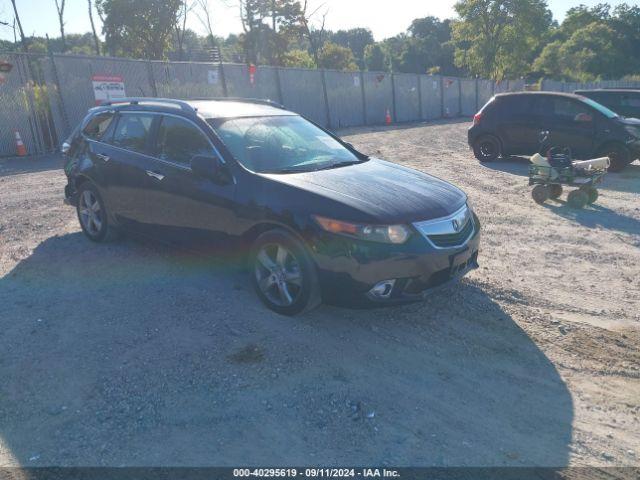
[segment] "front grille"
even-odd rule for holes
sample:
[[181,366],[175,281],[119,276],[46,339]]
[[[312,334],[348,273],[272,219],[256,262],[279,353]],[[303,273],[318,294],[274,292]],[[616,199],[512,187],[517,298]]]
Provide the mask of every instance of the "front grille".
[[464,244],[472,234],[474,228],[473,225],[473,219],[469,218],[464,227],[458,232],[450,234],[431,235],[427,235],[428,239],[437,247],[442,248],[450,248],[460,246]]

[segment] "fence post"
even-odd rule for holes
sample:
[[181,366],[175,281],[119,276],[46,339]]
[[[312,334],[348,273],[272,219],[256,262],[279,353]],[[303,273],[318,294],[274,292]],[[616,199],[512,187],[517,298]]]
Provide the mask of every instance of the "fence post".
[[479,80],[477,76],[476,75],[475,82],[475,111],[477,112],[479,109]]
[[329,104],[326,84],[325,69],[321,69],[321,76],[323,91],[324,102],[325,106],[326,120],[326,124],[327,128],[331,128],[331,118]]
[[392,121],[395,122],[397,121],[396,106],[396,95],[395,82],[394,73],[391,73],[392,98],[392,112],[393,117]]
[[462,116],[463,111],[462,106],[462,80],[461,78],[457,78],[458,82],[458,115],[456,116]]
[[360,70],[359,72],[361,91],[362,101],[363,109],[362,107],[363,115],[363,125],[367,125],[367,114],[366,99],[364,81],[364,75],[362,70]]
[[157,88],[153,72],[153,68],[152,65],[151,60],[148,60],[147,63],[148,78],[152,91],[154,97],[158,96]]
[[441,111],[440,118],[444,118],[445,117],[444,96],[444,78],[441,74],[440,77],[440,109]]
[[[52,72],[57,94],[60,112],[61,112],[64,125],[65,129],[65,137],[70,130],[70,125],[66,108],[62,95],[59,78],[55,61],[53,54],[49,49],[49,57],[52,67]],[[60,137],[58,140],[60,141]]]
[[284,104],[284,100],[283,98],[281,82],[280,77],[280,68],[278,67],[274,67],[275,69],[276,83],[276,87],[279,100],[279,102],[282,106]]
[[421,79],[421,75],[417,74],[418,93],[419,111],[419,120],[424,120],[423,109],[422,94]]
[[222,84],[223,94],[224,97],[228,97],[228,89],[225,75],[224,70],[224,66],[222,62],[219,62],[218,67],[219,67],[221,83]]

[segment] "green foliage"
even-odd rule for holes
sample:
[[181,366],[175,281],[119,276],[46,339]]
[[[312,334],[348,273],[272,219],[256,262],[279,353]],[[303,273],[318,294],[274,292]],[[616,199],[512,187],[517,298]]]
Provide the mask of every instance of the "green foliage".
[[389,65],[387,57],[385,51],[380,43],[366,45],[364,53],[364,61],[366,69],[370,71],[387,71]]
[[315,62],[311,56],[306,50],[295,49],[287,52],[283,55],[282,62],[283,66],[288,67],[308,68],[311,69],[316,68]]
[[527,73],[539,46],[552,23],[552,17],[545,0],[461,0],[454,6],[461,20],[454,21],[452,28],[452,35],[455,46],[455,63],[460,67],[464,67],[472,74],[499,80],[509,77],[518,77]]
[[105,36],[107,50],[113,55],[117,54],[134,57],[154,59],[164,59],[170,42],[172,32],[176,24],[180,0],[96,0],[96,7],[104,19],[103,32]]
[[319,53],[319,68],[333,69],[347,71],[354,71],[358,69],[353,53],[350,49],[331,42],[327,42]]
[[329,41],[344,47],[349,48],[352,52],[360,69],[363,69],[365,65],[365,50],[369,45],[374,44],[374,39],[370,30],[365,28],[354,28],[347,30],[340,30],[330,35],[329,36]]

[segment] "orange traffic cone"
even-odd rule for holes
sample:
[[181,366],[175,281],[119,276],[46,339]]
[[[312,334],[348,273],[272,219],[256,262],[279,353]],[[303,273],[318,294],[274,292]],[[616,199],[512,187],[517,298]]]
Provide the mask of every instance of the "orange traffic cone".
[[385,119],[386,125],[390,125],[392,122],[391,114],[390,113],[389,109],[387,109]]
[[18,156],[22,157],[27,155],[27,151],[25,146],[21,138],[20,134],[18,130],[14,130],[16,147],[17,156]]

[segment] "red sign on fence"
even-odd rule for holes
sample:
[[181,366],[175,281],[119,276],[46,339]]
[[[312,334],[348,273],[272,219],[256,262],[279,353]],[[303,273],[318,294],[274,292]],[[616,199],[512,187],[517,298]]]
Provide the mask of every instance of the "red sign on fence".
[[249,68],[249,76],[250,84],[253,85],[255,84],[255,79],[256,67],[254,64],[250,64],[248,68]]
[[95,75],[91,78],[93,86],[95,101],[96,105],[100,105],[104,102],[126,97],[124,82],[123,77],[119,76],[99,75]]

